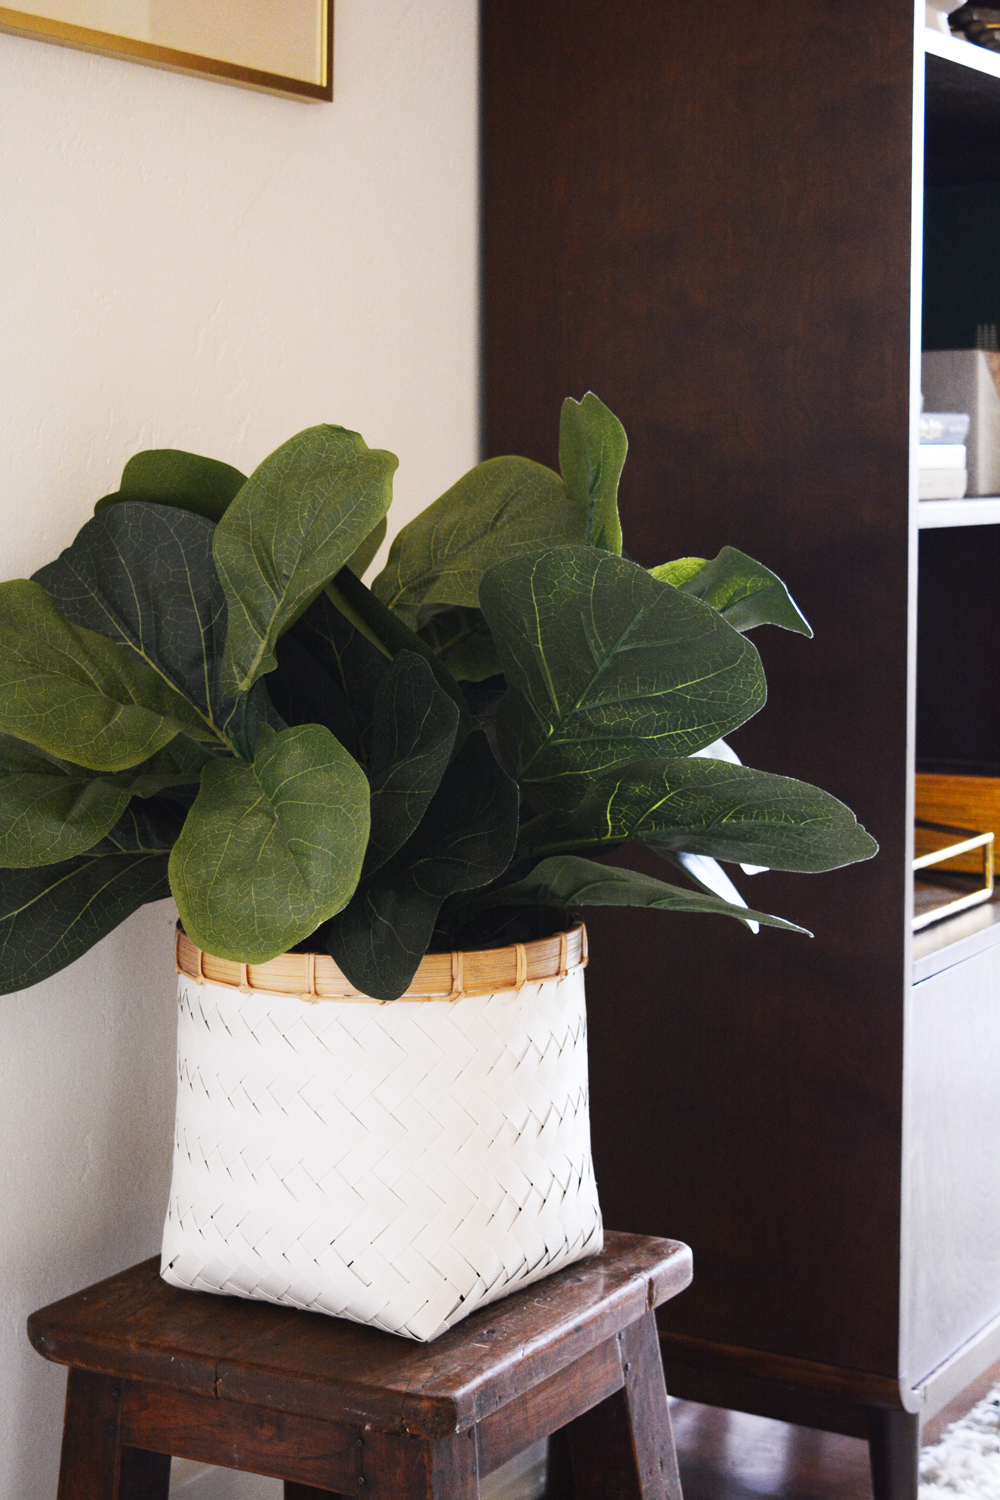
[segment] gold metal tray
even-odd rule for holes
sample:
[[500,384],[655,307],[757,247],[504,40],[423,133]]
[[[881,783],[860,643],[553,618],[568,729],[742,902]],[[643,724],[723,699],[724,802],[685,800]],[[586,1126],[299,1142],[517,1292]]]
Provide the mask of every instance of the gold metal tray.
[[[913,862],[915,881],[915,908],[912,926],[915,931],[991,899],[994,886],[993,848],[994,832],[980,832],[918,818],[915,822],[915,846],[918,851]],[[968,875],[969,856],[976,850],[981,850],[981,885],[978,874]],[[921,873],[931,869],[935,869],[936,880]],[[960,868],[943,869],[950,862],[956,862]]]

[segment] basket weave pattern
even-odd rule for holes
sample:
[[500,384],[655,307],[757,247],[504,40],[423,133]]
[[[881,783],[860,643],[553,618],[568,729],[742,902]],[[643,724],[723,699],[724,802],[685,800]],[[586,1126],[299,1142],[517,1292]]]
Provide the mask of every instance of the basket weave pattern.
[[[574,968],[494,993],[386,1004],[335,999],[316,1002],[180,976],[178,1105],[173,1178],[163,1244],[162,1275],[177,1286],[261,1299],[350,1318],[420,1340],[432,1339],[482,1305],[602,1247],[602,1232],[590,1148],[582,946]],[[533,947],[513,958],[519,978]]]

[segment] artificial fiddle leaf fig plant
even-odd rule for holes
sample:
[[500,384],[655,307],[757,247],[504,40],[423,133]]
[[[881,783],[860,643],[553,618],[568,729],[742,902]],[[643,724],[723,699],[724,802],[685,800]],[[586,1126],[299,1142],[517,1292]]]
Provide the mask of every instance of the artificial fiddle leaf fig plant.
[[[221,957],[257,964],[292,946],[328,952],[358,989],[385,1000],[401,994],[428,949],[479,946],[543,935],[589,904],[623,904],[712,913],[798,931],[791,922],[748,908],[718,862],[816,872],[872,856],[876,847],[845,806],[816,787],[742,766],[723,738],[764,705],[764,670],[744,632],[765,622],[812,634],[780,579],[745,554],[725,547],[716,559],[684,558],[647,570],[624,558],[616,495],[628,445],[621,424],[593,393],[562,407],[558,473],[521,457],[487,459],[400,531],[371,590],[359,580],[383,540],[396,460],[342,427],[313,427],[284,444],[248,477],[217,461],[169,449],[137,454],[68,549],[29,579],[0,584],[0,987],[18,989],[61,969],[142,904],[173,892],[189,937]],[[595,862],[632,841],[657,852],[689,887]]]

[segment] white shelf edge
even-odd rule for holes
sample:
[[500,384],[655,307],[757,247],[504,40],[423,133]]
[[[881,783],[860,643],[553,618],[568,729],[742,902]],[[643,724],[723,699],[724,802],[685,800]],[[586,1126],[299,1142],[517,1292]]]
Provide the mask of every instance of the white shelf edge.
[[945,527],[960,527],[1000,524],[1000,497],[971,497],[960,500],[925,500],[917,502],[918,524],[920,530]]
[[984,74],[1000,79],[1000,54],[978,46],[972,43],[927,27],[924,34],[924,51]]

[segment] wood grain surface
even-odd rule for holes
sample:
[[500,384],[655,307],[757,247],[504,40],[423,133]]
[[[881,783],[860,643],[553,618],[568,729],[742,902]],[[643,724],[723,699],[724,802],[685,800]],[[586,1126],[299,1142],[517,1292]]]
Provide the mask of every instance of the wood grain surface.
[[[699,1339],[895,1379],[899,1370],[903,1023],[906,940],[908,512],[913,14],[907,6],[882,8],[876,22],[867,0],[735,9],[715,28],[695,0],[650,6],[635,0],[483,0],[484,419],[488,454],[519,453],[555,465],[560,402],[593,388],[622,420],[631,441],[620,494],[626,550],[643,566],[738,546],[783,577],[817,633],[812,641],[767,627],[753,634],[768,673],[769,705],[731,740],[746,763],[815,782],[848,802],[882,845],[876,860],[825,876],[735,875],[751,902],[807,925],[814,940],[769,931],[757,937],[713,917],[591,911],[588,996],[594,1165],[607,1218],[645,1233],[675,1233],[695,1247],[699,1272],[690,1293],[663,1311],[662,1327]],[[671,879],[651,854],[629,862]]]
[[28,1333],[40,1354],[70,1365],[59,1500],[167,1500],[171,1455],[284,1480],[286,1500],[333,1500],[349,1494],[372,1500],[477,1500],[480,1479],[555,1431],[567,1429],[580,1493],[641,1500],[680,1500],[654,1309],[688,1285],[691,1251],[675,1242],[612,1232],[603,1251],[474,1315],[429,1346],[335,1318],[177,1289],[160,1280],[157,1261],[147,1261],[32,1315]]
[[162,1282],[153,1259],[32,1315],[28,1336],[45,1357],[80,1368],[172,1388],[196,1396],[248,1404],[327,1421],[363,1422],[380,1429],[437,1439],[471,1427],[579,1359],[686,1286],[691,1276],[691,1251],[675,1242],[609,1232],[604,1251],[480,1311],[430,1345],[419,1344],[344,1320],[231,1298],[181,1291]]

